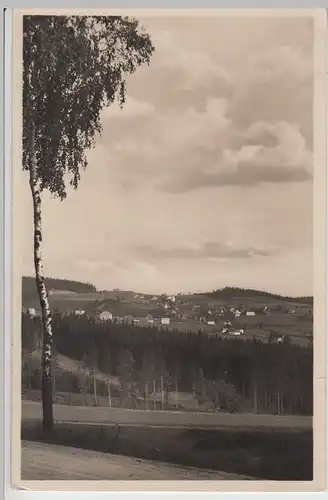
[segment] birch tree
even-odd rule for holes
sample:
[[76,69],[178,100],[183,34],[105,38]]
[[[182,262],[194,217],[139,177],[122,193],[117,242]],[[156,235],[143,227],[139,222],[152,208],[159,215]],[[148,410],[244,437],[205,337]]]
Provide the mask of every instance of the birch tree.
[[49,431],[53,426],[52,387],[52,318],[43,271],[42,250],[42,193],[47,190],[60,200],[64,200],[67,194],[66,179],[75,190],[78,186],[82,170],[87,167],[86,151],[94,146],[97,135],[102,131],[100,113],[103,108],[116,102],[122,106],[125,101],[127,76],[134,73],[141,64],[149,63],[154,49],[150,37],[139,25],[138,20],[120,17],[92,16],[23,16],[23,169],[29,173],[29,182],[33,205],[34,239],[34,259],[36,282],[42,315],[43,333],[42,362],[42,383],[43,427]]

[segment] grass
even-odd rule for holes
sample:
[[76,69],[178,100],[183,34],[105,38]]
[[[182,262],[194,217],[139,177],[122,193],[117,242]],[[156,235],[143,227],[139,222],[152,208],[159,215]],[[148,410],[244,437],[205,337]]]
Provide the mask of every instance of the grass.
[[166,428],[135,427],[112,425],[58,424],[51,433],[44,433],[40,422],[23,420],[21,434],[23,440],[40,442],[91,450],[152,460],[156,460],[179,465],[210,469],[245,475],[268,480],[313,480],[313,443],[311,431],[305,431],[270,429],[265,430],[232,428],[219,430],[189,430]]

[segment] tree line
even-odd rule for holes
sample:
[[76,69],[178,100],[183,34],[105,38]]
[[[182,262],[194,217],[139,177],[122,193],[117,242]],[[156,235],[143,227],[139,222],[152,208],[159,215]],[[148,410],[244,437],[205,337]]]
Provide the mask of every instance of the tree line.
[[[313,410],[313,346],[303,347],[286,342],[281,344],[266,344],[256,340],[224,339],[216,337],[210,337],[205,333],[184,332],[153,327],[140,327],[111,323],[100,323],[91,318],[71,315],[66,316],[56,313],[53,317],[54,344],[58,353],[78,361],[87,360],[101,372],[119,378],[127,397],[132,397],[138,392],[144,394],[146,386],[159,388],[165,385],[166,391],[178,390],[184,392],[194,392],[199,401],[211,399],[217,407],[222,399],[230,397],[237,403],[238,409],[263,413],[311,415]],[[28,351],[35,348],[40,328],[39,318],[32,319],[23,313],[22,320],[22,348]],[[104,383],[101,392],[106,391]]]
[[[48,289],[61,290],[65,290],[70,292],[81,293],[88,293],[95,292],[96,290],[95,286],[91,284],[82,282],[62,279],[52,278],[45,278],[45,282]],[[29,300],[38,298],[38,294],[36,285],[36,281],[34,277],[22,277],[22,295],[23,299]]]
[[288,301],[296,302],[304,304],[313,305],[313,297],[294,297],[284,296],[277,294],[273,294],[265,291],[250,289],[246,289],[235,287],[225,287],[221,289],[217,289],[205,294],[201,294],[215,299],[224,300],[229,300],[233,297],[242,297],[246,298],[257,297],[265,297],[269,299],[274,299]]

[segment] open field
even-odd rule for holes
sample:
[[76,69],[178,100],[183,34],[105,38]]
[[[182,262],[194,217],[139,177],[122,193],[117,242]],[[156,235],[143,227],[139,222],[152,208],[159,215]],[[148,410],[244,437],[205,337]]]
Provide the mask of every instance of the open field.
[[[176,477],[176,472],[167,469],[164,464],[171,464],[215,471],[223,478],[222,471],[260,479],[283,480],[312,480],[313,449],[312,432],[307,430],[295,430],[279,428],[243,429],[227,427],[220,430],[206,429],[189,429],[169,427],[129,426],[75,423],[56,423],[54,430],[49,433],[45,433],[40,422],[29,420],[22,422],[22,441],[37,442],[81,449],[66,457],[59,454],[55,457],[51,448],[49,454],[50,464],[54,461],[61,462],[68,467],[67,471],[81,475],[88,471],[92,474],[93,466],[86,463],[86,457],[81,450],[93,450],[99,453],[107,453],[112,464],[118,465],[118,475],[125,472],[120,468],[127,464],[129,472],[137,478],[142,468],[144,475],[146,466],[150,479],[170,473],[172,479]],[[122,456],[160,462],[157,471],[155,466],[150,469],[143,463],[138,470],[133,460],[125,462]],[[40,465],[40,471],[51,474],[47,462],[47,454],[34,454],[29,456],[36,462],[43,460],[47,463]],[[103,457],[100,464],[100,475],[106,468]],[[54,470],[64,475],[61,465],[56,465]],[[31,473],[38,474],[33,465],[29,465]],[[195,479],[201,477],[195,473]]]
[[22,480],[145,480],[244,480],[249,478],[240,475],[168,464],[135,458],[115,455],[70,447],[31,442],[22,442]]
[[[224,413],[202,413],[135,410],[130,410],[117,408],[99,407],[84,407],[60,405],[54,405],[54,417],[57,422],[74,422],[96,424],[111,424],[126,425],[149,426],[173,426],[187,428],[223,428],[230,427],[253,428],[276,428],[299,429],[312,430],[312,417],[302,416],[286,416],[237,413],[236,414]],[[40,403],[27,401],[22,401],[22,420],[41,420],[42,416],[42,408]]]

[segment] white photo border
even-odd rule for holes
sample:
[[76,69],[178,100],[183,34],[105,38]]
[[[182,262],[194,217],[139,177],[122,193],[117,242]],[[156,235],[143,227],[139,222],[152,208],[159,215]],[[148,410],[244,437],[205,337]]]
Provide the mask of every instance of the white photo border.
[[[11,337],[12,325],[12,214],[12,133],[13,121],[11,104],[13,91],[12,84],[12,45],[11,41],[12,27],[12,9],[1,10],[1,42],[4,48],[1,52],[3,73],[1,98],[3,113],[1,140],[0,145],[3,155],[3,167],[0,177],[0,182],[2,193],[0,204],[1,220],[0,224],[2,241],[0,254],[1,262],[0,267],[1,299],[0,303],[1,339],[0,354],[1,358],[0,407],[2,425],[0,435],[1,458],[1,468],[0,483],[2,487],[1,492],[4,498],[18,499],[23,496],[30,498],[41,498],[43,494],[51,495],[57,500],[62,492],[48,491],[18,490],[11,486],[11,417],[12,413],[11,398],[11,375],[12,341]],[[234,1],[228,2],[211,2],[207,0],[206,6],[194,1],[189,1],[188,8],[198,9],[229,8],[276,8],[306,8],[313,7],[309,1],[297,5],[293,2],[275,2],[275,4],[259,5],[253,2]],[[138,2],[132,0],[123,2],[97,2],[97,8],[102,9],[116,8],[134,10],[138,9],[173,8],[186,9],[185,2],[176,2],[172,0],[156,3],[145,0]],[[165,491],[148,491],[124,490],[120,487],[120,491],[110,491],[110,495],[132,495],[136,498],[142,498],[146,495],[166,495]],[[89,498],[91,491],[96,498],[105,494],[109,491],[83,490],[60,489],[73,499],[80,497]],[[56,1],[56,8],[91,8],[90,3],[85,1]],[[291,491],[272,492],[268,487],[268,492],[256,492],[257,496],[263,494],[273,499],[277,494],[283,494],[287,497],[296,494]],[[191,495],[204,496],[214,492],[192,491],[171,491],[178,495]],[[325,369],[316,375],[320,377],[323,385],[326,385],[326,345],[324,351],[319,354],[325,358]],[[327,217],[323,228],[325,244],[324,255],[327,259]],[[298,490],[297,495],[316,496],[323,495],[324,491],[315,493],[311,491],[302,493]],[[324,270],[325,280],[324,300],[327,306],[327,265]],[[328,191],[327,176],[325,176],[325,211],[327,215],[327,201]],[[240,495],[252,495],[256,491],[248,492],[228,492],[236,498]],[[34,2],[33,8],[45,8],[44,2]],[[316,7],[326,8],[325,2],[318,1]],[[10,6],[20,8],[19,2],[12,1]],[[326,332],[327,318],[327,307],[324,328]],[[327,133],[325,129],[325,145],[327,145]],[[214,493],[224,495],[228,491]],[[325,448],[327,444],[325,432]],[[325,402],[327,408],[327,396]],[[320,447],[324,446],[321,441]],[[325,91],[327,101],[327,90]],[[24,5],[24,9],[29,8]]]

